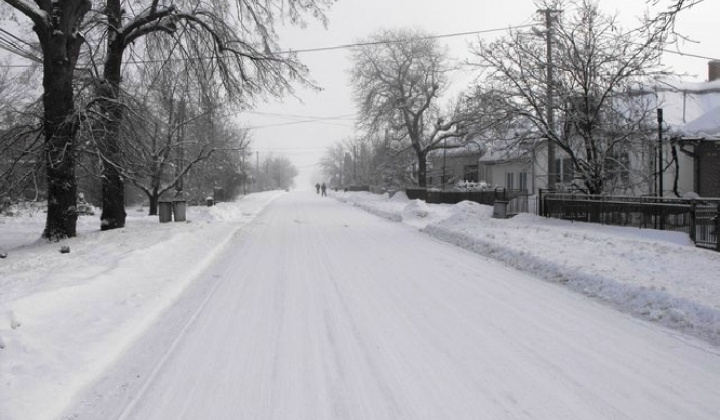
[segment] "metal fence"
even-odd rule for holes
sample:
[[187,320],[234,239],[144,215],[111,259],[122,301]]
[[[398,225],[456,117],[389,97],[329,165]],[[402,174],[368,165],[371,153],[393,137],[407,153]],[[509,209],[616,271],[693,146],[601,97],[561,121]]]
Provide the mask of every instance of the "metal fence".
[[654,197],[637,197],[594,195],[540,190],[538,196],[538,212],[541,216],[603,224],[686,232],[698,247],[720,250],[717,231],[719,226],[720,199],[678,199]]

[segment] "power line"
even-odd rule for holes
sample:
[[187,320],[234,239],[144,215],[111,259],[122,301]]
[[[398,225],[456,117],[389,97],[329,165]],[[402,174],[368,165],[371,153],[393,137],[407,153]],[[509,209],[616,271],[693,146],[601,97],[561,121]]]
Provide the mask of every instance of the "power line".
[[[346,44],[341,44],[332,46],[280,51],[274,54],[280,55],[308,53],[348,49],[356,48],[366,46],[390,44],[404,42],[407,40],[398,39],[385,41],[362,42]],[[460,32],[411,38],[416,40],[437,39],[474,35],[533,27],[533,24],[523,24],[521,25],[483,30]],[[127,64],[138,64],[155,63],[167,61],[180,61],[211,60],[219,57],[186,57],[184,58],[173,58],[167,59],[145,60],[135,59],[126,61]],[[0,44],[0,47],[29,60],[38,61],[38,57],[32,55],[27,52],[22,50],[12,42],[0,37],[0,42],[4,41],[12,47],[9,48]],[[663,49],[662,51],[666,53],[688,57],[709,60],[719,60],[719,58],[684,52],[676,50]],[[0,64],[0,68],[27,68],[32,66],[25,64]],[[25,41],[0,28],[0,32],[4,33],[29,46],[32,46]],[[19,50],[25,53],[20,55]]]
[[[308,53],[356,48],[366,46],[390,44],[406,42],[406,39],[399,39],[395,40],[377,41],[334,45],[335,46],[309,48],[293,50],[287,50],[276,52],[275,55],[282,55]],[[413,40],[419,40],[438,39],[465,36],[527,28],[534,25],[526,24],[525,25],[511,26],[503,28],[498,28],[483,30],[460,32],[411,38]],[[219,57],[209,57],[192,57],[146,60],[135,59],[126,61],[127,64],[135,64],[156,63],[168,61],[180,61],[211,60]],[[29,65],[0,65],[0,67],[29,67]]]
[[328,122],[325,121],[333,119],[332,116],[328,118],[320,118],[282,123],[271,124],[251,126],[244,128],[251,129],[258,129],[275,127],[307,123],[321,123],[329,125],[335,125],[345,127],[350,127],[353,125],[347,124],[340,124]]
[[285,118],[299,118],[303,120],[312,119],[334,119],[339,120],[354,121],[355,114],[347,114],[335,116],[327,117],[289,114],[277,113],[263,112],[251,110],[243,111],[243,112],[257,115],[278,117]]
[[[278,54],[303,53],[327,51],[342,49],[348,49],[367,46],[391,44],[398,43],[407,42],[407,39],[399,39],[395,40],[392,40],[365,42],[346,44],[342,44],[334,46],[291,50],[279,52]],[[485,33],[504,31],[515,29],[520,29],[534,26],[529,24],[524,25],[512,26],[509,27],[484,30],[461,32],[437,35],[432,35],[421,37],[413,37],[412,40],[421,40],[438,39],[474,35]]]
[[718,58],[706,56],[695,54],[689,53],[685,53],[680,51],[674,50],[663,49],[662,51],[667,53],[672,54],[688,57],[695,58],[710,60],[719,60]]

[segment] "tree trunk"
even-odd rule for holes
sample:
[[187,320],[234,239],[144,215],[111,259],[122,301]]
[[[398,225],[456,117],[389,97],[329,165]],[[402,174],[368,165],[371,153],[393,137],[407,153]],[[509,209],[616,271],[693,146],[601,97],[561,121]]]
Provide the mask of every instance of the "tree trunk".
[[121,172],[122,156],[119,140],[120,119],[121,110],[117,102],[104,100],[103,108],[108,119],[105,122],[99,142],[103,165],[101,231],[125,227],[126,218],[124,191],[124,180]]
[[43,96],[44,114],[43,119],[45,140],[44,155],[48,185],[48,208],[45,228],[42,236],[52,241],[76,236],[77,212],[77,181],[75,177],[76,158],[75,153],[75,142],[78,125],[78,117],[75,113],[74,105],[73,74],[83,39],[74,31],[90,8],[89,1],[79,1],[67,1],[56,11],[58,15],[52,17],[50,26],[36,25],[34,29],[37,34],[43,53]]
[[154,193],[148,195],[149,201],[149,211],[148,215],[153,216],[157,215],[158,213],[158,204],[160,195],[159,195],[157,191],[152,192]]
[[418,170],[417,177],[418,187],[422,188],[426,188],[427,184],[427,169],[426,152],[417,152],[418,162]]
[[[99,90],[104,118],[99,144],[102,155],[103,168],[101,230],[108,230],[125,227],[126,218],[124,194],[124,180],[121,172],[122,158],[122,150],[120,146],[120,126],[123,115],[122,108],[118,101],[121,76],[122,58],[124,51],[124,41],[116,36],[109,36],[108,50],[104,70],[104,79],[101,83]],[[120,4],[116,1],[108,1],[107,11],[110,31],[120,26]]]

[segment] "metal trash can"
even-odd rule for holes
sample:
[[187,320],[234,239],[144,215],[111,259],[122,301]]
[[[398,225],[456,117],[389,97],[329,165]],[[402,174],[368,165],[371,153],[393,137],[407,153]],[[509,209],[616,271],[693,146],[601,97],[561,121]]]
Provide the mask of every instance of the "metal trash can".
[[186,221],[186,201],[182,200],[176,200],[178,201],[173,201],[173,205],[174,221],[177,222],[182,222]]
[[206,203],[208,207],[210,207],[214,205],[214,201],[213,197],[207,197],[206,199]]
[[508,201],[497,200],[494,202],[493,209],[493,218],[499,218],[503,219],[507,218],[507,211]]
[[160,223],[166,223],[172,221],[172,202],[164,201],[158,203],[158,211],[159,219]]

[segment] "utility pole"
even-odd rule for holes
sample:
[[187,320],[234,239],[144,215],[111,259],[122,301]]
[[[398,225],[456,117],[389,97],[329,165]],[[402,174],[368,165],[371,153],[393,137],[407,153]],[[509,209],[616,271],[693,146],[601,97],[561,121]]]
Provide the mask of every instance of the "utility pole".
[[443,192],[445,190],[446,176],[446,164],[447,138],[444,139],[443,157],[442,172],[442,176],[441,180],[442,182],[442,188]]
[[246,151],[244,146],[241,152],[241,166],[243,174],[243,195],[246,195],[247,193],[246,183],[247,179],[248,172],[247,170],[245,160],[246,162]]
[[[663,114],[663,109],[658,107],[657,111],[658,133],[658,170],[659,174],[658,179],[658,195],[662,200],[664,187],[663,184],[663,175],[664,171],[663,164],[663,155],[662,136]],[[661,214],[660,219],[660,230],[664,230],[665,224],[664,214]]]
[[357,145],[353,145],[353,169],[354,175],[353,173],[354,183],[356,185],[358,185],[357,161]]
[[547,132],[548,130],[547,141],[547,165],[548,179],[547,188],[551,190],[556,189],[556,177],[555,170],[556,150],[555,143],[551,139],[549,133],[553,132],[555,128],[554,113],[553,88],[554,82],[552,46],[553,42],[553,24],[556,14],[562,11],[553,9],[543,9],[537,11],[545,15],[546,54],[546,96]]
[[661,199],[663,196],[663,192],[664,188],[663,183],[663,153],[662,136],[663,114],[663,109],[658,107],[657,111],[658,133],[658,195]]
[[184,193],[184,182],[183,175],[185,139],[185,107],[186,109],[185,101],[185,97],[183,96],[180,101],[179,120],[180,127],[179,125],[177,140],[178,138],[178,152],[179,156],[177,161],[176,170],[176,197],[181,197]]

